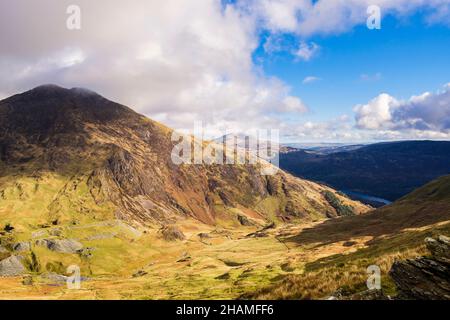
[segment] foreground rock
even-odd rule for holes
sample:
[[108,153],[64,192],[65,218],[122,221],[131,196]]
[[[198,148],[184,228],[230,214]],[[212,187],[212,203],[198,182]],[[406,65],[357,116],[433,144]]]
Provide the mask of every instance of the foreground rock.
[[11,256],[1,261],[0,262],[0,277],[4,277],[17,276],[23,274],[25,271],[25,269],[21,262],[19,257],[15,256]]
[[423,257],[412,260],[398,261],[393,264],[389,274],[397,286],[398,294],[397,298],[402,299],[439,300],[450,300],[450,238],[441,236],[436,239],[428,238],[425,240],[427,248],[431,252],[431,257]]

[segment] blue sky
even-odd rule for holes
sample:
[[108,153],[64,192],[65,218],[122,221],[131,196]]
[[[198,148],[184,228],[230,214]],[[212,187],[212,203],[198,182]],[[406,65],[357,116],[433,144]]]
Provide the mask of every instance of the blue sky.
[[[432,92],[449,82],[450,68],[450,28],[443,25],[427,25],[421,13],[401,20],[393,16],[383,17],[381,30],[370,30],[364,25],[354,27],[351,31],[337,35],[311,37],[307,41],[312,41],[320,46],[319,54],[308,61],[299,60],[288,50],[268,54],[263,48],[268,36],[267,32],[262,34],[260,45],[254,54],[255,64],[261,67],[267,75],[280,78],[292,88],[292,93],[300,97],[309,107],[311,112],[300,117],[316,121],[322,121],[345,114],[351,115],[353,107],[358,104],[363,103],[384,92],[401,99],[405,99],[426,91]],[[291,35],[282,35],[283,40],[293,48],[300,41]],[[301,82],[308,76],[319,77],[316,82],[305,84]]]
[[[118,0],[42,0],[33,2],[26,0],[2,0],[0,7],[0,99],[50,82],[65,87],[86,87],[177,130],[191,131],[195,123],[201,121],[208,137],[216,137],[232,132],[241,132],[250,129],[278,129],[283,142],[358,142],[415,139],[450,139],[450,0],[188,0],[136,0],[129,2]],[[374,4],[381,12],[381,30],[369,30],[366,25],[369,10]],[[66,10],[73,5],[78,6],[78,18]],[[67,21],[79,21],[79,28],[69,28]]]

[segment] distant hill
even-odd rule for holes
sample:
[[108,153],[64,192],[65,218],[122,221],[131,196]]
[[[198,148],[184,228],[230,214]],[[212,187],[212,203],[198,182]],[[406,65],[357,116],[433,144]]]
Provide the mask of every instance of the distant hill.
[[[294,143],[290,144],[285,144],[284,147],[291,152],[295,150],[299,151],[302,150],[306,150],[309,152],[320,154],[328,154],[355,150],[365,146],[364,144],[355,144],[333,143]],[[283,152],[283,150],[280,151]]]
[[302,150],[295,152],[280,154],[280,167],[297,176],[325,183],[339,190],[347,190],[378,197],[393,201],[401,197],[415,189],[436,178],[450,173],[450,141],[404,141],[400,142],[379,143],[360,147],[355,150],[325,154]]

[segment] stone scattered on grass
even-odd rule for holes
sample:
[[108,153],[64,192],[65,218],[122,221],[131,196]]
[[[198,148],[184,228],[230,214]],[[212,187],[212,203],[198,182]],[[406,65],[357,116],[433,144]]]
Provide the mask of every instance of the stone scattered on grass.
[[242,226],[253,226],[254,224],[253,222],[248,219],[245,215],[238,214],[237,218],[239,222]]
[[56,252],[69,253],[78,253],[79,250],[83,249],[83,245],[79,242],[73,239],[43,239],[41,240],[37,240],[35,243],[36,245],[43,246],[47,247],[48,249]]
[[185,235],[176,227],[172,225],[171,226],[167,226],[162,228],[160,231],[164,240],[169,241],[185,240]]
[[18,242],[13,245],[13,250],[18,252],[29,251],[30,249],[30,243],[28,242]]
[[0,277],[4,277],[17,276],[22,274],[25,272],[25,268],[22,264],[21,262],[21,258],[13,255],[1,261],[0,262]]
[[143,270],[140,270],[136,272],[131,276],[134,278],[140,277],[144,276],[148,274],[147,272]]

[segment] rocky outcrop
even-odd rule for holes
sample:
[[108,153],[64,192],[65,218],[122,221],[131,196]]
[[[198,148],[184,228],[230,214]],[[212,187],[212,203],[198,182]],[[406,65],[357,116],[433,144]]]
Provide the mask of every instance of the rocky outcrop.
[[171,226],[166,226],[161,229],[160,232],[164,240],[169,241],[185,240],[186,238],[184,234],[175,226],[173,225],[169,225]]
[[19,257],[15,256],[11,256],[1,261],[0,262],[0,277],[4,277],[17,276],[22,274],[25,272],[25,268],[22,264]]
[[43,246],[47,247],[50,250],[63,253],[77,253],[80,251],[79,250],[83,249],[83,245],[79,242],[73,239],[41,239],[43,240],[38,240],[36,241],[36,245]]
[[427,248],[431,252],[431,257],[422,257],[415,259],[410,259],[403,261],[398,261],[394,263],[389,273],[397,287],[398,294],[397,299],[442,300],[450,300],[450,238],[441,235],[437,239],[429,238],[425,240]]

